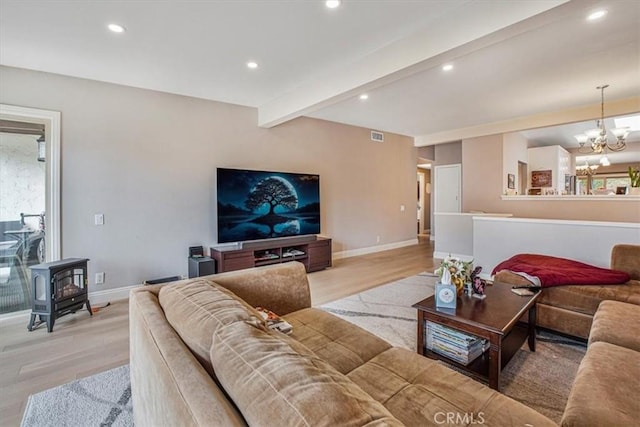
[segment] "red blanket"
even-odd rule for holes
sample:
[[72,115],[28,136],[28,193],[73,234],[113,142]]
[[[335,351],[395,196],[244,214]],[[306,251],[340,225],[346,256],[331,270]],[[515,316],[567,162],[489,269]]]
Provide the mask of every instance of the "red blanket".
[[572,260],[537,254],[518,254],[498,264],[492,271],[493,275],[502,270],[525,273],[539,278],[542,287],[550,287],[562,285],[592,285],[623,284],[630,280],[630,276],[625,272],[602,268]]

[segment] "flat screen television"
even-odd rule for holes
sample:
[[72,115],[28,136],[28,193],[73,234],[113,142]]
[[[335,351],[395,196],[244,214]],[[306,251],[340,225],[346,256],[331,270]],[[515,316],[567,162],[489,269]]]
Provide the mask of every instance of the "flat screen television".
[[240,242],[281,237],[320,234],[320,196],[319,175],[294,173],[217,168],[217,213],[218,243]]

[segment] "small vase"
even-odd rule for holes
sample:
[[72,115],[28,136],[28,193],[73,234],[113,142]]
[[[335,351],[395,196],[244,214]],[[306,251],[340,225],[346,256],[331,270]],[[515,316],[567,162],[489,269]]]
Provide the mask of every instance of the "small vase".
[[456,287],[457,292],[457,296],[462,296],[464,293],[465,289],[464,280],[460,278],[454,278],[452,281],[453,283]]

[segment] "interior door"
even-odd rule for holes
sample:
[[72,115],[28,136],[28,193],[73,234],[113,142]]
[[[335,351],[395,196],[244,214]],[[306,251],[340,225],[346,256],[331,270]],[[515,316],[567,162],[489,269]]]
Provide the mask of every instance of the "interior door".
[[434,169],[435,173],[434,180],[434,213],[453,212],[461,212],[461,164],[437,166]]

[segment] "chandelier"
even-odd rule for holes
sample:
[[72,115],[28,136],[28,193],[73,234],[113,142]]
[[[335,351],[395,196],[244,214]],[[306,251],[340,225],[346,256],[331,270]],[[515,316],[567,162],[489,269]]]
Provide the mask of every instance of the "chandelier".
[[586,162],[582,165],[576,166],[576,173],[580,175],[586,175],[588,176],[596,174],[596,170],[598,169],[599,165],[589,165],[588,161],[584,161]]
[[627,146],[625,141],[630,131],[630,127],[625,127],[612,129],[611,131],[616,138],[616,140],[610,143],[605,126],[604,117],[604,90],[610,85],[603,85],[596,88],[601,91],[601,118],[596,121],[597,128],[589,130],[582,134],[574,135],[579,144],[578,152],[585,154],[594,153],[599,154],[606,153],[607,149],[615,152],[624,150]]

